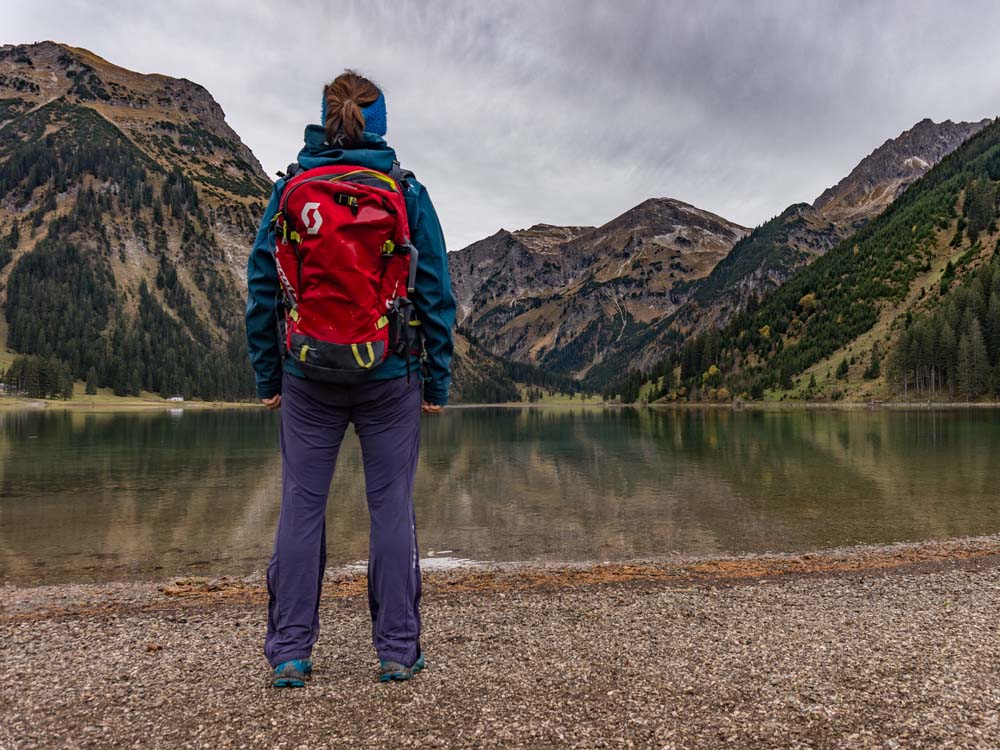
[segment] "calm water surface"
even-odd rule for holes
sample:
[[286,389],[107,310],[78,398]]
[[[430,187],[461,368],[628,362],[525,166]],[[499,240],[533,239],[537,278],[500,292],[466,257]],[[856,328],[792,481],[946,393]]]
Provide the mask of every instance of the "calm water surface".
[[[1000,531],[1000,411],[792,411],[788,412],[666,411],[651,409],[552,408],[548,409],[456,409],[425,421],[416,499],[421,552],[430,561],[595,561],[765,551],[790,551],[858,543],[954,537]],[[112,414],[50,411],[0,412],[0,583],[24,583],[252,573],[265,569],[279,508],[280,461],[277,449],[278,416],[261,410]],[[343,446],[327,515],[330,564],[362,562],[367,556],[368,524],[358,442],[351,433]]]

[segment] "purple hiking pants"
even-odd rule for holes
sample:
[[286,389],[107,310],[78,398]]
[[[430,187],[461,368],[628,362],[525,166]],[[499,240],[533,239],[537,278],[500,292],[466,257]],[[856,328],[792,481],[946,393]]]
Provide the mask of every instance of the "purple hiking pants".
[[325,513],[329,489],[341,441],[349,423],[353,423],[361,444],[370,527],[368,586],[374,645],[379,659],[413,665],[419,653],[421,583],[412,495],[418,456],[421,409],[421,379],[419,375],[347,386],[328,385],[287,375],[283,378],[281,411],[282,499],[273,555],[267,570],[269,604],[265,654],[272,667],[289,660],[309,658],[319,632],[319,603],[326,560]]

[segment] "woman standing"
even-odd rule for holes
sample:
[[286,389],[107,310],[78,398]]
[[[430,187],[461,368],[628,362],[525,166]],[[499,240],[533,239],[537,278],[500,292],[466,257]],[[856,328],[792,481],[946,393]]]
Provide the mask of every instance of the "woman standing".
[[[370,525],[368,587],[374,644],[380,663],[380,681],[406,680],[425,666],[419,643],[421,585],[412,493],[417,461],[421,413],[438,414],[448,402],[455,307],[450,288],[444,237],[428,192],[410,173],[402,172],[386,140],[385,95],[373,82],[347,70],[324,88],[322,125],[307,125],[304,145],[286,177],[277,181],[248,262],[247,336],[260,400],[271,409],[281,409],[282,499],[273,555],[267,573],[269,604],[265,653],[274,671],[274,687],[301,687],[312,670],[311,652],[319,632],[319,603],[325,566],[325,516],[327,497],[341,441],[350,422],[361,442]],[[345,330],[344,314],[355,321],[368,288],[341,289],[373,275],[364,269],[380,263],[382,277],[399,276],[399,282],[381,296],[369,341],[338,340],[333,332]],[[356,239],[389,231],[378,245]],[[415,354],[423,360],[423,374],[410,370]],[[316,198],[293,206],[293,194]],[[416,352],[410,331],[420,331]],[[347,258],[351,268],[333,267]]]

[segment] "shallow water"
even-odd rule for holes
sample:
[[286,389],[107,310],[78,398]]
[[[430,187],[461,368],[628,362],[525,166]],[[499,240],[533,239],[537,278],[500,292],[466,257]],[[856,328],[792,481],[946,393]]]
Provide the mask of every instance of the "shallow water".
[[[595,561],[807,549],[852,544],[966,536],[1000,531],[1000,410],[906,411],[757,411],[590,408],[455,409],[425,421],[416,493],[419,538],[428,566],[455,561]],[[0,582],[21,583],[127,579],[164,579],[179,575],[248,574],[266,568],[279,506],[280,478],[276,416],[260,409],[111,414],[42,410],[0,413]],[[357,439],[348,433],[330,494],[328,536],[330,565],[353,564],[367,557],[368,523]]]

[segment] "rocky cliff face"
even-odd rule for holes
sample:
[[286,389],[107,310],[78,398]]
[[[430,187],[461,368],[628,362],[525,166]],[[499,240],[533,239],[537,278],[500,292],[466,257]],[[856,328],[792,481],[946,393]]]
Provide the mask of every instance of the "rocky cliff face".
[[880,213],[912,184],[942,159],[991,122],[988,118],[975,123],[946,121],[939,123],[924,119],[894,139],[889,139],[861,161],[848,176],[821,194],[813,203],[813,207],[819,215],[839,226],[850,227],[864,223]]
[[449,261],[459,307],[460,325],[474,332],[477,339],[497,355],[559,371],[583,374],[603,357],[605,351],[634,327],[673,312],[687,298],[692,282],[705,276],[747,230],[718,216],[673,199],[651,199],[597,228],[537,226],[516,232],[502,231],[451,255]]
[[[204,88],[187,80],[132,72],[114,65],[85,50],[49,42],[0,48],[0,238],[5,238],[1,277],[9,346],[17,352],[63,361],[77,378],[88,378],[125,394],[147,389],[216,397],[250,396],[242,328],[246,257],[271,184],[251,152],[227,124],[221,108]],[[69,305],[74,315],[45,307],[30,321],[20,308],[42,295]]]
[[558,227],[550,225],[536,225],[531,228],[512,232],[502,229],[495,234],[448,256],[453,290],[458,308],[458,320],[460,325],[478,320],[484,308],[490,307],[499,300],[528,295],[535,295],[564,283],[580,270],[580,264],[560,253],[558,247],[593,228],[587,227]]

